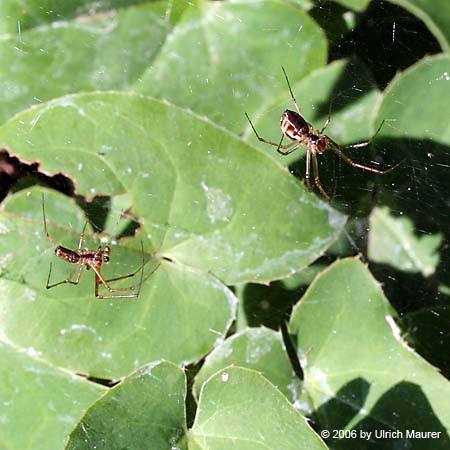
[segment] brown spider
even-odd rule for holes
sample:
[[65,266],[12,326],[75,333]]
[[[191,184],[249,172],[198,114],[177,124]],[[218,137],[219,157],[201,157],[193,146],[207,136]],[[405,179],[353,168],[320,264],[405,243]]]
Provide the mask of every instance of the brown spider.
[[[247,113],[245,114],[258,140],[277,147],[277,152],[283,155],[287,155],[295,151],[301,146],[306,146],[306,182],[309,190],[312,190],[310,179],[311,165],[311,158],[313,167],[314,179],[315,184],[324,197],[331,203],[332,201],[330,197],[321,185],[319,177],[319,169],[316,154],[323,154],[327,148],[331,148],[335,153],[351,166],[375,173],[383,175],[395,169],[400,163],[384,171],[371,167],[360,164],[355,162],[342,151],[349,148],[360,148],[369,146],[381,129],[384,123],[384,119],[371,139],[365,142],[343,146],[339,145],[329,137],[323,133],[330,121],[330,117],[328,117],[323,127],[320,131],[315,130],[302,116],[297,102],[294,96],[284,67],[282,67],[296,111],[289,110],[285,110],[281,117],[280,123],[282,134],[280,142],[278,143],[262,138],[256,130]],[[286,145],[281,144],[285,135],[290,141],[294,141]]]
[[[143,275],[145,263],[143,246],[141,241],[142,253],[142,263],[137,270],[130,274],[106,280],[101,272],[102,264],[109,264],[111,250],[109,246],[102,248],[100,245],[97,250],[82,249],[83,240],[87,222],[86,222],[80,235],[78,247],[75,251],[61,246],[55,247],[55,255],[59,258],[67,262],[78,265],[78,273],[75,279],[72,278],[77,268],[72,269],[68,277],[61,281],[50,284],[50,280],[52,269],[52,262],[50,265],[46,288],[50,289],[63,284],[71,284],[78,285],[84,268],[88,270],[92,269],[95,274],[95,297],[99,299],[128,298],[136,298],[140,295],[140,290],[143,280]],[[116,288],[111,288],[110,283],[135,276],[139,272],[141,273],[139,283],[132,287]],[[44,201],[44,196],[42,193],[42,204],[44,223],[44,230],[47,237],[52,244],[56,245],[48,232],[47,228]],[[99,287],[101,283],[110,293],[137,291],[130,294],[106,295],[99,295]],[[152,273],[157,269],[155,268]]]

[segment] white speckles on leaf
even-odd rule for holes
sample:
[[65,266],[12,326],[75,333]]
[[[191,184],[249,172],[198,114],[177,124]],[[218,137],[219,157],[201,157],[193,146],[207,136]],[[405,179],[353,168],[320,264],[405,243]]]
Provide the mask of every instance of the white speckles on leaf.
[[231,196],[225,193],[219,188],[212,188],[206,185],[207,184],[202,180],[201,185],[206,196],[207,202],[207,212],[209,219],[211,223],[215,223],[220,221],[227,222],[229,221],[233,213],[232,199]]
[[321,404],[327,401],[335,396],[335,394],[332,389],[329,383],[327,374],[323,371],[317,367],[312,366],[309,371],[309,383],[312,385],[316,385],[322,394],[323,396],[320,402]]
[[87,325],[81,324],[73,324],[68,328],[59,330],[61,335],[66,335],[70,333],[77,332],[82,332],[86,331],[93,334],[97,335],[97,331],[93,328]]
[[161,365],[162,361],[155,361],[146,365],[139,373],[137,378],[149,376],[157,380],[160,380],[159,377],[155,377],[155,376],[152,372],[154,368],[160,365]]
[[[249,364],[255,364],[263,357],[267,354],[271,352],[273,347],[274,341],[271,335],[266,335],[265,329],[255,329],[250,332],[254,339],[250,341],[250,345],[247,346],[246,361]],[[264,335],[266,337],[263,339]]]

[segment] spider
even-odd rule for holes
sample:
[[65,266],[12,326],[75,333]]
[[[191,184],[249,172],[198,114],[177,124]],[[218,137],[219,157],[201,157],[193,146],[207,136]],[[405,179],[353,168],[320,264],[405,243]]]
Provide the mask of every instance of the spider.
[[[55,249],[55,255],[59,258],[67,262],[78,265],[78,273],[75,279],[72,279],[77,268],[73,268],[67,278],[61,281],[51,284],[50,281],[52,269],[52,263],[50,263],[50,267],[48,275],[46,288],[50,289],[63,284],[69,284],[78,285],[83,269],[89,270],[92,269],[95,274],[95,297],[99,299],[128,298],[138,298],[143,280],[143,275],[145,263],[143,245],[141,241],[142,257],[142,263],[137,270],[132,273],[122,276],[106,280],[101,271],[102,263],[109,264],[111,251],[110,246],[99,246],[97,250],[82,249],[84,238],[84,233],[88,222],[86,222],[80,235],[79,243],[76,250],[72,250],[58,245]],[[117,288],[112,288],[109,283],[135,276],[139,272],[141,272],[139,283],[131,287]],[[42,204],[44,223],[44,230],[48,239],[52,244],[57,245],[49,234],[47,228],[44,200],[44,194],[42,194]],[[107,295],[99,295],[99,285],[103,285],[110,293],[137,291],[129,294]],[[157,269],[155,268],[152,273]]]
[[[306,146],[306,181],[308,189],[312,190],[310,179],[311,165],[311,158],[313,168],[314,180],[315,184],[324,197],[332,204],[332,200],[322,186],[319,177],[319,169],[317,159],[317,154],[323,154],[327,148],[331,148],[337,155],[350,165],[364,170],[383,175],[395,169],[400,163],[386,170],[381,170],[355,162],[342,151],[346,149],[366,147],[370,145],[383,126],[384,120],[381,123],[376,132],[371,139],[365,142],[343,146],[339,145],[329,137],[323,133],[330,121],[330,115],[327,119],[323,127],[320,131],[315,130],[303,117],[295,97],[294,97],[288,77],[284,68],[282,67],[293,103],[297,111],[285,110],[281,117],[280,124],[282,135],[279,143],[268,140],[261,137],[256,130],[247,113],[245,114],[258,140],[265,143],[277,147],[277,152],[283,155],[287,155],[293,152],[303,145]],[[286,145],[281,144],[285,136],[293,142]]]

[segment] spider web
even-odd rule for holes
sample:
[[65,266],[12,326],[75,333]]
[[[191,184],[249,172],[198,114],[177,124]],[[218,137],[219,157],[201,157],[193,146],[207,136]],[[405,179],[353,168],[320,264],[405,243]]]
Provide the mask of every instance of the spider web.
[[[450,364],[442,355],[445,343],[443,323],[449,324],[448,302],[450,273],[449,229],[450,183],[448,177],[450,166],[450,147],[448,143],[448,120],[442,116],[448,117],[448,108],[436,98],[417,97],[416,105],[414,89],[409,92],[410,99],[393,95],[400,91],[390,90],[402,72],[410,73],[424,58],[430,60],[429,55],[441,53],[440,45],[423,22],[403,9],[386,2],[372,2],[358,26],[345,40],[337,40],[337,44],[331,48],[331,59],[354,55],[368,67],[371,75],[383,95],[391,95],[398,106],[398,115],[402,116],[403,110],[410,107],[409,121],[417,127],[417,132],[403,132],[397,121],[389,121],[389,117],[377,116],[378,120],[386,119],[387,133],[382,133],[369,153],[350,152],[355,159],[390,166],[403,159],[400,167],[387,177],[367,177],[367,173],[359,173],[331,155],[322,164],[326,184],[336,189],[336,205],[352,216],[339,244],[330,250],[328,257],[359,253],[370,262],[370,269],[383,284],[384,291],[401,316],[408,315],[404,322],[412,340],[425,333],[436,344],[434,350],[422,348],[418,338],[416,347],[449,374]],[[374,212],[387,207],[387,217],[383,216],[384,223],[397,238],[403,241],[404,250],[413,244],[415,253],[423,252],[418,258],[434,260],[433,269],[426,273],[408,268],[395,258],[394,248],[386,248],[383,258],[375,263],[371,258],[369,240],[374,238]],[[340,6],[320,1],[313,14],[325,30],[333,29],[329,20]],[[449,72],[444,71],[433,80],[424,75],[420,88],[432,92],[433,84],[446,82],[448,91]],[[351,97],[353,93],[344,90],[339,93],[340,98]],[[424,117],[421,109],[427,104],[428,115]],[[391,130],[395,130],[396,137],[390,138]]]
[[[450,184],[448,178],[450,163],[447,122],[440,114],[439,100],[428,108],[439,125],[428,117],[420,116],[424,98],[418,96],[415,104],[414,92],[406,99],[391,89],[401,73],[408,73],[422,61],[442,52],[440,45],[423,22],[403,9],[387,2],[373,2],[350,33],[337,35],[336,16],[348,13],[347,9],[332,2],[318,2],[310,13],[327,33],[331,45],[329,64],[334,64],[342,58],[350,58],[346,76],[351,82],[339,81],[328,98],[320,103],[304,104],[300,99],[308,98],[309,92],[301,83],[292,88],[306,120],[320,130],[331,109],[331,122],[325,133],[341,144],[360,142],[370,138],[370,132],[360,135],[358,129],[343,133],[344,142],[334,137],[342,133],[339,117],[344,117],[347,107],[375,88],[382,97],[390,94],[392,103],[398,103],[397,111],[393,111],[393,118],[409,113],[410,121],[419,131],[404,131],[404,122],[374,112],[382,99],[376,101],[372,111],[375,129],[384,118],[386,123],[373,145],[369,148],[345,151],[354,161],[380,169],[391,167],[401,161],[401,165],[387,176],[377,176],[350,166],[329,150],[318,157],[321,184],[333,199],[334,207],[349,215],[349,222],[340,239],[314,266],[284,282],[274,283],[270,289],[259,286],[247,286],[246,293],[253,316],[249,318],[250,325],[264,324],[277,328],[317,272],[337,258],[359,254],[382,285],[385,293],[403,320],[404,328],[418,351],[441,368],[449,377],[450,363],[444,356],[445,336],[444,322],[448,330],[449,316],[448,303],[450,272],[449,228]],[[303,153],[289,161],[290,172],[303,181],[305,174],[305,158]],[[426,76],[420,84],[426,90],[428,83],[447,82],[448,73],[444,70],[441,77],[430,80]],[[425,348],[422,343],[424,333],[432,344]],[[253,314],[261,297],[260,316]],[[279,310],[280,298],[284,299],[284,310]],[[391,240],[383,242],[383,234],[388,234]],[[276,136],[263,136],[277,142]],[[396,252],[408,255],[399,257]],[[315,89],[312,82],[308,89]]]

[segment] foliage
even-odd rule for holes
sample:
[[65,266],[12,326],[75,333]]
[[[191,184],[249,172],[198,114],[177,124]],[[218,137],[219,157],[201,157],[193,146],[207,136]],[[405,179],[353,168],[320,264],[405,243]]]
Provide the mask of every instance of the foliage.
[[[448,243],[450,135],[446,120],[450,115],[449,2],[343,0],[338,2],[273,0],[224,2],[80,0],[72,2],[2,1],[0,53],[4,62],[0,76],[0,162],[3,199],[0,217],[0,447],[7,449],[194,449],[449,448],[449,355],[441,336],[449,335],[448,307],[450,255]],[[355,161],[378,167],[400,166],[383,177],[360,171],[327,152],[320,158],[320,181],[333,196],[333,205],[304,186],[305,163],[302,149],[285,158],[256,139],[244,115],[247,111],[261,136],[279,143],[281,111],[294,108],[280,66],[284,66],[305,119],[320,130],[331,111],[327,134],[341,145],[364,141],[385,121],[372,146],[348,153]],[[140,291],[137,299],[95,299],[93,271],[84,271],[77,286],[67,284],[46,290],[46,280],[63,281],[70,273],[69,264],[53,256],[56,244],[75,250],[85,225],[85,247],[111,246],[111,262],[101,268],[107,279],[137,273],[114,284]],[[436,438],[411,438],[407,430],[438,433]],[[375,430],[401,432],[395,437],[375,438]],[[143,282],[139,289],[140,266],[144,261]],[[410,41],[415,32],[422,40],[416,44]],[[378,30],[367,28],[375,20]],[[48,233],[44,230],[43,205]]]

